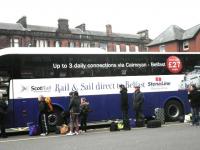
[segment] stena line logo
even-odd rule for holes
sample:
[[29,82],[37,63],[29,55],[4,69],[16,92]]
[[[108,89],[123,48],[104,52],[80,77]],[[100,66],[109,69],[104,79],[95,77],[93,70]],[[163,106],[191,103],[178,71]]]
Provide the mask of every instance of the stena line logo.
[[155,77],[155,81],[153,82],[148,82],[148,86],[151,87],[160,87],[169,86],[172,84],[170,82],[164,81],[163,81],[161,77]]

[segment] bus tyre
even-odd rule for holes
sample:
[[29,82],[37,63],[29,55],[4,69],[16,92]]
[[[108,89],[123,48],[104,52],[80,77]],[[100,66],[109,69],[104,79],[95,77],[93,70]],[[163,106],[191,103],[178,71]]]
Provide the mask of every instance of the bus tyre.
[[62,122],[61,111],[62,113],[61,109],[60,109],[56,107],[55,106],[53,113],[50,113],[48,116],[48,122],[49,130],[51,131],[55,131],[56,127],[57,126],[61,125]]
[[167,102],[165,106],[165,117],[166,121],[177,121],[179,120],[182,115],[183,117],[184,112],[183,114],[183,107],[182,105],[179,101],[175,100],[171,100]]

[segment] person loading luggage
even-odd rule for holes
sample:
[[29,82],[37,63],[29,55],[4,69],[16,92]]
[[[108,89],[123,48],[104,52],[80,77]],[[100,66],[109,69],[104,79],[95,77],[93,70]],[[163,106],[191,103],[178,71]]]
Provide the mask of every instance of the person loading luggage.
[[39,135],[44,136],[48,135],[48,124],[47,120],[48,112],[48,105],[45,101],[45,98],[42,96],[40,96],[38,97],[39,107],[40,118],[39,116],[40,121],[39,119],[40,123],[39,123],[41,130],[41,134]]

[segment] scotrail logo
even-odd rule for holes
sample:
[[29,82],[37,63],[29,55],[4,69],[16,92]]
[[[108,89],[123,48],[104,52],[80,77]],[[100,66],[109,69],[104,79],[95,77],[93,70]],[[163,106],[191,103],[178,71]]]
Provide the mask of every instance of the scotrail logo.
[[31,91],[34,92],[50,92],[51,90],[51,86],[31,86]]
[[26,86],[21,85],[21,91],[19,92],[24,92],[28,90],[28,87]]
[[148,86],[151,87],[157,87],[170,86],[171,83],[166,81],[163,81],[161,77],[155,77],[155,81],[153,82],[148,82]]
[[33,86],[27,86],[21,85],[21,90],[20,91],[21,93],[28,92],[50,92],[51,90],[51,86],[37,86],[31,85]]

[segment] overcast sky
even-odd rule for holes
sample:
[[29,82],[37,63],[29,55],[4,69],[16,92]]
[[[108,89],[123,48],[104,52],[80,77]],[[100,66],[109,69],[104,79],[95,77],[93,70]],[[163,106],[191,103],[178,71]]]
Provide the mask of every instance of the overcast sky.
[[177,25],[184,29],[187,29],[196,25],[200,23],[200,0],[1,0],[0,5],[0,22],[10,23],[14,23],[23,16],[27,16],[27,23],[34,25],[41,25],[48,26],[57,27],[57,20],[60,18],[64,18],[69,20],[69,25],[71,29],[82,23],[86,23],[86,29],[90,30],[105,31],[105,24],[111,24],[112,26],[113,32],[135,34],[141,30],[148,29],[149,31],[150,38],[154,38],[162,32],[171,25]]

